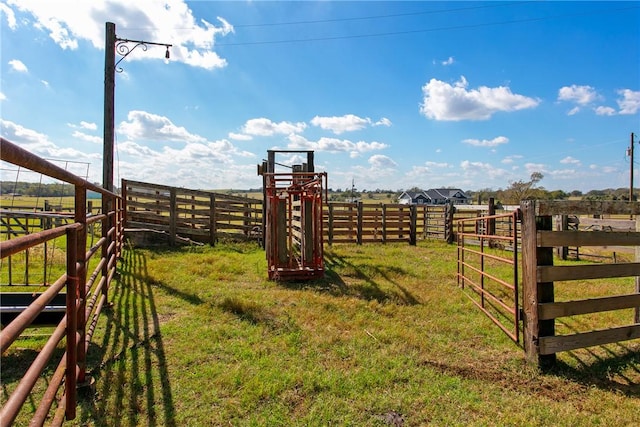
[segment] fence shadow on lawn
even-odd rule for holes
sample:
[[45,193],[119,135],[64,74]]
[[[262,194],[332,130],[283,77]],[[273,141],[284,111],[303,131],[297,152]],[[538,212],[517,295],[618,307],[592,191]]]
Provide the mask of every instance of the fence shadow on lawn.
[[[419,300],[403,286],[391,277],[391,273],[406,274],[396,267],[381,268],[377,266],[369,266],[366,271],[342,256],[332,253],[325,252],[324,256],[325,262],[325,278],[303,282],[294,281],[290,282],[283,282],[282,286],[292,289],[313,289],[328,293],[334,296],[350,296],[369,301],[375,300],[381,303],[392,301],[399,304],[408,305],[415,305],[420,304]],[[363,284],[347,284],[341,275],[340,270],[349,270],[349,276],[364,282]],[[384,289],[376,278],[379,278],[393,285],[399,292]]]
[[585,386],[592,386],[607,391],[616,392],[628,397],[640,399],[640,352],[637,345],[629,343],[617,343],[608,345],[565,352],[565,354],[576,362],[576,367],[562,360],[558,360],[555,367],[551,368],[545,373],[551,375],[557,375]]
[[[160,323],[153,292],[153,286],[160,285],[151,281],[148,276],[146,259],[144,255],[134,250],[123,251],[125,258],[122,262],[116,286],[110,288],[112,305],[106,312],[108,317],[100,350],[89,351],[88,368],[94,367],[89,373],[97,382],[96,395],[80,401],[82,421],[112,426],[131,426],[145,424],[151,426],[176,426],[174,404],[163,341],[160,331]],[[117,414],[114,419],[106,419],[110,414]]]

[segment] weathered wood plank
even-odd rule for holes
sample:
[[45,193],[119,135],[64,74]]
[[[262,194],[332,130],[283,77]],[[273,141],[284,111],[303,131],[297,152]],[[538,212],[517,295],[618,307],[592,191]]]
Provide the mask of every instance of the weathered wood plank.
[[537,267],[537,278],[539,282],[564,281],[621,277],[640,276],[640,262],[638,263],[597,264],[586,265],[541,266]]
[[590,232],[570,231],[538,231],[538,247],[586,246],[636,246],[640,245],[640,232],[616,232],[594,231]]
[[558,352],[565,351],[623,341],[640,338],[640,325],[631,325],[627,326],[614,328],[603,330],[587,332],[578,334],[558,336],[544,337],[539,338],[540,355],[550,355]]
[[640,306],[640,294],[629,294],[627,295],[621,295],[583,300],[539,304],[539,316],[541,320],[553,319],[563,317],[608,311],[632,308]]

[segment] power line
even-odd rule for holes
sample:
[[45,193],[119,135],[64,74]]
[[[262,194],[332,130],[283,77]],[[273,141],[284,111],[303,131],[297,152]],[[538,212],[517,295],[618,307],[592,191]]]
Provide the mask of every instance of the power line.
[[338,22],[343,22],[365,20],[382,19],[409,16],[428,15],[473,10],[492,8],[502,7],[532,3],[536,3],[538,1],[524,1],[520,2],[504,3],[448,9],[410,12],[393,14],[375,15],[358,17],[338,18],[315,20],[294,21],[286,22],[265,23],[251,24],[244,24],[232,25],[236,28],[241,28],[262,27],[311,24]]
[[262,45],[281,44],[339,40],[391,36],[433,32],[457,30],[478,28],[504,25],[535,22],[562,18],[566,18],[616,12],[631,10],[640,8],[640,5],[621,8],[586,12],[569,14],[512,20],[475,24],[471,24],[423,29],[399,31],[374,33],[355,35],[321,37],[301,39],[292,39],[265,41],[244,42],[230,43],[216,43],[216,47],[227,46],[239,46]]

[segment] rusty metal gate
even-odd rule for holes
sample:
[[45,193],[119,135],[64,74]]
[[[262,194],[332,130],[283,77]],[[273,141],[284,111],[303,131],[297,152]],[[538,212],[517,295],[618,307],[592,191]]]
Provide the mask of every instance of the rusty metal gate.
[[520,310],[521,306],[518,283],[519,209],[511,213],[456,220],[457,230],[456,236],[457,244],[457,281],[462,290],[472,301],[483,312],[515,342],[520,343]]

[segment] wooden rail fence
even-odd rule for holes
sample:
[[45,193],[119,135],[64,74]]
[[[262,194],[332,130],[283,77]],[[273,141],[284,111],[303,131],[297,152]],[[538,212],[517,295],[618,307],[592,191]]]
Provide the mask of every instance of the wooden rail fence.
[[[179,239],[214,244],[220,238],[242,239],[262,237],[262,200],[200,190],[194,190],[128,180],[122,180],[122,194],[126,204],[126,229],[130,234],[136,231],[151,231],[164,234],[172,245]],[[451,205],[420,205],[330,202],[323,205],[323,234],[325,243],[354,243],[358,244],[373,243],[404,242],[415,244],[417,239],[442,239],[451,242],[455,239],[454,221],[463,218],[478,217],[487,212],[467,207],[462,211]]]
[[[524,348],[527,359],[543,366],[552,365],[556,359],[556,353],[598,345],[640,338],[640,249],[640,222],[637,218],[640,213],[640,202],[581,202],[559,201],[525,201],[521,204],[522,214],[523,289]],[[554,247],[598,247],[627,246],[636,248],[636,262],[593,263],[584,265],[554,265]],[[636,231],[602,231],[553,230],[552,223],[553,215],[636,215]],[[556,282],[578,283],[572,286],[585,286],[584,291],[589,290],[584,282],[593,279],[622,278],[631,278],[628,290],[624,293],[565,301],[556,301],[554,286]],[[629,316],[627,324],[620,326],[603,325],[601,329],[575,331],[571,334],[556,335],[556,320],[564,318],[625,309],[632,312]]]
[[193,241],[212,244],[223,238],[244,239],[261,233],[262,223],[262,201],[254,199],[213,192],[180,188],[128,180],[122,180],[122,195],[126,205],[125,226],[130,233],[136,230],[148,230],[165,234],[171,244],[175,244],[177,240],[182,237]]

